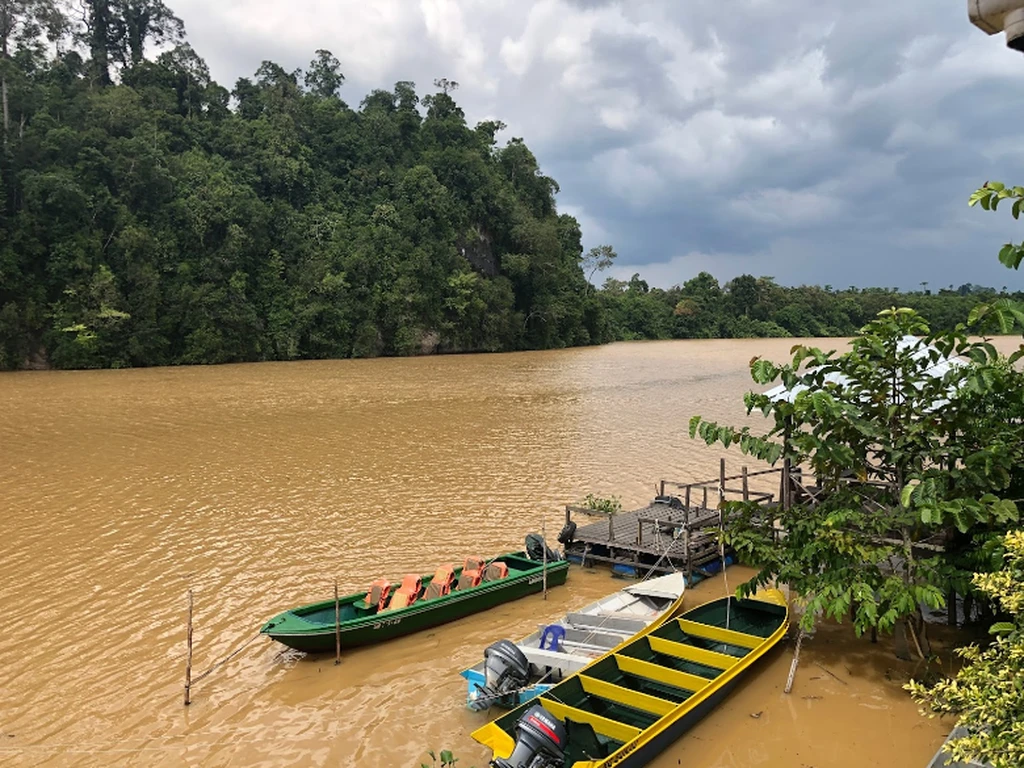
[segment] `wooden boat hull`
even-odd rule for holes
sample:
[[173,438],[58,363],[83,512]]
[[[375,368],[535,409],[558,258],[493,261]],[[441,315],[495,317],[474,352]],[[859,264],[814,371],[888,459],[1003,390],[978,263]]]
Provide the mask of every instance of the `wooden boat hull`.
[[646,765],[711,711],[741,682],[744,674],[786,635],[789,623],[788,609],[781,593],[772,590],[750,600],[725,598],[700,606],[642,632],[626,644],[602,656],[531,703],[522,706],[474,732],[472,737],[492,750],[494,758],[508,759],[514,749],[516,725],[529,708],[538,704],[566,726],[565,768],[602,768]]
[[[498,581],[486,582],[468,589],[452,591],[449,595],[431,600],[422,599],[407,608],[347,618],[340,622],[341,647],[346,649],[379,643],[456,620],[510,601],[541,592],[544,586],[544,567],[542,563],[527,560],[525,553],[517,552],[495,558],[520,565],[528,563],[535,567],[510,569],[510,575]],[[336,631],[334,621],[335,600],[328,600],[283,612],[263,625],[259,632],[293,649],[308,653],[334,653],[336,646]],[[561,560],[547,564],[546,580],[549,588],[565,584],[569,562]],[[353,607],[360,604],[364,594],[360,593],[339,599],[346,616],[360,611]],[[423,576],[424,585],[428,584],[431,576]],[[320,620],[310,621],[309,616]]]

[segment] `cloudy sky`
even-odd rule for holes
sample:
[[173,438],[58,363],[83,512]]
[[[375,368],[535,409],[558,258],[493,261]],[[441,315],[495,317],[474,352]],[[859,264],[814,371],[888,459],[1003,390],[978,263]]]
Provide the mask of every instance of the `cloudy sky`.
[[968,282],[1024,289],[1024,276],[1001,268],[995,253],[1011,237],[1024,238],[1007,212],[994,215],[966,207],[968,194],[988,178],[1024,184],[1024,149],[1019,137],[1024,117],[1024,57],[969,24],[966,0],[290,0],[168,0],[217,80],[228,87],[269,58],[291,69],[304,66],[318,47],[335,52],[348,79],[343,96],[354,107],[370,89],[412,79],[424,94],[444,76],[461,84],[456,96],[471,123],[497,117],[510,126],[503,137],[522,136],[560,186],[559,207],[580,219],[587,247],[610,242],[620,254],[615,277],[638,272],[652,284],[668,287],[707,269],[724,282],[737,274],[771,275],[784,284],[874,285],[935,288]]

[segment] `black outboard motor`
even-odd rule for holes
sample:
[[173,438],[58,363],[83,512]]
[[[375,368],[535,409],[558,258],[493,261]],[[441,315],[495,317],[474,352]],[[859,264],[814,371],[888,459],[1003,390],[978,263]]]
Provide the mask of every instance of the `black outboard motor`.
[[526,535],[526,549],[529,559],[536,561],[543,561],[545,557],[545,550],[547,551],[546,558],[549,563],[560,560],[561,556],[559,552],[548,547],[543,537],[536,533],[531,533]]
[[484,666],[485,686],[477,686],[477,695],[468,704],[473,711],[484,711],[493,704],[501,704],[507,706],[515,704],[514,695],[518,690],[526,687],[529,681],[530,664],[523,652],[510,640],[501,640],[488,647],[484,652]]
[[508,759],[496,758],[491,761],[492,768],[561,768],[564,763],[564,749],[567,744],[567,733],[564,724],[539,705],[529,709],[516,725],[516,742],[513,752]]

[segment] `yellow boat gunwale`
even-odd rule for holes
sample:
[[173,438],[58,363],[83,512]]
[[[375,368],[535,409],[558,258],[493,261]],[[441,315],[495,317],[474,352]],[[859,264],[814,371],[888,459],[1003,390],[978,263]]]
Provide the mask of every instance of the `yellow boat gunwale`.
[[[619,739],[609,732],[604,734],[624,743],[610,755],[598,761],[578,761],[565,768],[607,768],[619,764],[635,751],[658,737],[677,722],[728,685],[778,643],[789,630],[789,610],[784,596],[779,590],[771,589],[747,598],[780,606],[786,609],[783,621],[773,633],[765,638],[694,622],[688,622],[702,631],[706,628],[726,633],[730,640],[708,637],[713,640],[741,647],[748,647],[734,641],[744,638],[760,640],[741,658],[695,648],[696,651],[736,660],[732,664],[685,700],[674,707],[647,728],[639,729],[572,708],[541,696],[537,701],[557,717],[557,711],[572,710],[576,717],[590,716],[583,721],[593,724],[591,717],[637,732],[630,740]],[[493,721],[474,731],[471,735],[474,740],[492,750],[493,756],[507,758],[514,749],[514,739]],[[653,632],[675,617],[675,610],[665,613],[665,619],[648,627],[591,662],[571,677],[586,677],[587,670],[610,656],[618,660],[633,658],[619,655],[619,651]],[[677,646],[683,645],[656,636],[648,641],[662,641]],[[666,672],[687,673],[663,668]],[[708,636],[694,633],[695,637]],[[682,596],[676,603],[683,603]],[[675,619],[682,624],[683,619]]]

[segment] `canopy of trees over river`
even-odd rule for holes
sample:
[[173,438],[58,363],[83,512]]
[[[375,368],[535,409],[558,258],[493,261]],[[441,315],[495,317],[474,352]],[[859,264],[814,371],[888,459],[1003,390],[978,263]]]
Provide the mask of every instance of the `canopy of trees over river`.
[[457,84],[439,79],[434,93],[420,97],[412,81],[373,91],[354,109],[344,102],[342,65],[329,51],[317,51],[305,71],[289,71],[268,60],[230,91],[213,81],[204,62],[185,41],[183,24],[161,0],[84,0],[84,14],[72,13],[58,0],[0,0],[0,94],[2,98],[0,169],[0,366],[106,367],[548,348],[639,338],[851,334],[881,309],[896,303],[916,306],[941,328],[962,320],[972,302],[957,291],[900,296],[888,290],[834,292],[817,288],[782,288],[769,278],[739,277],[723,287],[705,273],[673,290],[649,289],[640,276],[593,289],[587,279],[615,257],[608,247],[584,255],[579,222],[555,209],[556,185],[520,138],[498,145],[499,121],[469,126],[453,95]]

